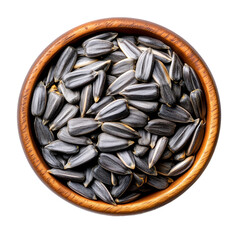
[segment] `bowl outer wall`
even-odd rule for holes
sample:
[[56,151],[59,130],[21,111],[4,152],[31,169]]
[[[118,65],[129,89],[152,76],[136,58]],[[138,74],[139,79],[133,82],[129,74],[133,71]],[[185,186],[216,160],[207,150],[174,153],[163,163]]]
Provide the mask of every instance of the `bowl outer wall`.
[[[173,200],[189,188],[198,178],[204,170],[209,162],[216,146],[220,128],[220,103],[217,88],[211,73],[204,61],[191,45],[179,36],[171,31],[161,26],[154,23],[138,19],[128,18],[109,18],[94,21],[81,25],[69,31],[62,35],[49,45],[39,56],[35,61],[29,71],[23,84],[18,103],[18,126],[20,139],[26,156],[31,166],[39,177],[50,189],[69,202],[87,209],[104,213],[115,214],[129,214],[146,211],[163,205]],[[43,70],[53,57],[68,45],[74,44],[82,38],[91,34],[95,34],[105,31],[115,31],[128,34],[139,35],[147,35],[162,40],[174,50],[181,58],[185,62],[195,70],[201,81],[206,96],[207,108],[207,117],[205,135],[203,142],[192,167],[174,182],[166,189],[149,195],[133,202],[121,205],[113,206],[100,201],[93,201],[85,198],[77,194],[61,183],[46,171],[49,169],[44,161],[38,148],[34,140],[30,120],[30,103],[34,87]]]

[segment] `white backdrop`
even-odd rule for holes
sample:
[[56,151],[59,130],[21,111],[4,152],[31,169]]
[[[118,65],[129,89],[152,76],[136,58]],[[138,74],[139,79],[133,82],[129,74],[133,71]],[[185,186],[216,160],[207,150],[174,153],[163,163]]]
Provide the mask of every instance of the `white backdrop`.
[[[240,159],[239,154],[239,113],[240,81],[239,77],[240,35],[239,23],[240,19],[238,0],[218,1],[189,1],[185,0],[159,1],[150,0],[146,1],[109,1],[105,0],[77,1],[70,0],[66,1],[18,1],[0,1],[0,21],[1,31],[0,44],[1,78],[0,96],[1,126],[0,137],[1,145],[0,188],[1,192],[0,203],[0,239],[80,239],[159,239],[202,239],[240,239],[239,226],[240,205],[239,180]],[[146,213],[128,216],[108,216],[87,211],[73,206],[50,191],[39,179],[31,168],[23,152],[18,136],[16,115],[19,92],[24,79],[32,63],[45,47],[63,33],[78,25],[89,21],[107,17],[132,17],[144,19],[165,26],[180,35],[194,47],[207,63],[215,79],[219,91],[222,110],[222,118],[221,131],[217,147],[210,163],[200,178],[191,188],[178,198],[165,206]]]

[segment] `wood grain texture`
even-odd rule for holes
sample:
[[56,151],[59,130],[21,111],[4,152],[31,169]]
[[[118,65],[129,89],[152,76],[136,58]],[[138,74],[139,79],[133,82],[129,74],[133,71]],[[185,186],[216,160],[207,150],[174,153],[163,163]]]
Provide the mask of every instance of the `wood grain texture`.
[[[26,77],[19,97],[18,114],[18,125],[21,142],[27,158],[32,167],[41,180],[51,189],[60,196],[72,203],[90,210],[111,214],[131,214],[148,210],[161,206],[176,198],[191,186],[201,174],[209,162],[216,146],[220,128],[220,104],[216,86],[212,76],[206,64],[196,51],[184,40],[179,36],[171,31],[159,25],[149,22],[137,19],[121,18],[109,18],[90,22],[79,26],[69,31],[61,36],[48,46],[40,55],[33,64]],[[165,190],[157,192],[131,203],[116,206],[112,206],[101,201],[94,201],[86,199],[75,193],[61,183],[47,172],[48,167],[45,163],[34,141],[30,120],[30,103],[35,83],[37,82],[40,75],[51,59],[63,48],[76,42],[85,36],[105,31],[114,31],[136,35],[145,35],[157,38],[163,41],[168,45],[189,65],[197,72],[203,86],[206,97],[207,107],[207,120],[205,136],[201,147],[196,157],[195,162],[192,167]]]

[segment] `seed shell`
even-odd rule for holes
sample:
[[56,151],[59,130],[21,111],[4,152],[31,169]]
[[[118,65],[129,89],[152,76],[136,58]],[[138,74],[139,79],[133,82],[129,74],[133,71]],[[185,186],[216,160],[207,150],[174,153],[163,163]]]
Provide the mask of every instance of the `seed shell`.
[[197,118],[204,119],[206,114],[206,104],[204,94],[201,89],[195,89],[197,90],[193,90],[190,94],[190,100],[192,104],[195,115]]
[[134,145],[133,154],[138,157],[142,157],[146,154],[149,149],[149,147],[144,146],[137,144]]
[[193,108],[191,103],[190,98],[187,94],[184,93],[180,99],[179,101],[179,105],[189,112],[193,117],[194,113]]
[[138,109],[143,112],[148,113],[152,113],[157,111],[158,109],[159,103],[157,102],[148,101],[134,100],[128,100],[128,104]]
[[110,74],[115,76],[119,76],[124,73],[130,70],[134,70],[135,68],[135,60],[130,58],[126,58],[122,60],[121,60],[118,62],[114,64],[113,65],[111,69],[111,70]]
[[158,176],[157,175],[156,167],[154,166],[150,168],[148,166],[147,159],[145,158],[142,159],[136,156],[135,157],[135,163],[137,168],[144,173],[148,175]]
[[42,149],[42,154],[44,159],[48,164],[50,167],[55,168],[63,169],[63,165],[62,164],[51,151],[46,148],[42,148],[41,151]]
[[124,193],[127,189],[131,183],[132,179],[132,175],[128,175],[124,176],[119,176],[118,179],[119,184],[117,186],[113,186],[111,191],[111,195],[115,198],[117,198],[123,195]]
[[79,103],[81,117],[83,118],[90,107],[92,105],[93,101],[93,89],[92,84],[90,84],[83,87],[81,94],[80,105]]
[[171,80],[176,81],[177,81],[181,80],[183,73],[183,65],[177,54],[174,52],[173,51],[172,59],[169,71],[169,75],[171,79]]
[[148,184],[153,187],[159,189],[157,190],[162,190],[167,188],[169,185],[167,178],[157,175],[159,176],[149,176],[147,180],[147,184]]
[[84,173],[80,172],[78,172],[70,170],[53,169],[55,168],[48,170],[48,174],[49,173],[55,176],[63,179],[72,181],[77,182],[83,182],[85,180],[85,176]]
[[74,69],[76,69],[87,66],[88,65],[98,61],[98,59],[96,59],[85,57],[80,57],[76,62],[74,66]]
[[98,70],[98,75],[96,79],[93,84],[93,97],[95,102],[98,102],[100,99],[103,93],[105,85],[106,78],[106,74],[105,71],[101,70],[99,72]]
[[54,73],[55,67],[53,64],[49,69],[47,77],[45,81],[44,82],[44,86],[45,84],[46,88],[49,88],[52,84],[53,86],[54,80]]
[[85,181],[83,183],[84,187],[86,187],[87,188],[92,181],[93,179],[93,173],[92,168],[87,168],[85,171]]
[[93,177],[99,181],[105,184],[110,185],[112,184],[111,179],[111,173],[103,168],[99,165],[95,166],[92,170]]
[[79,102],[80,98],[80,91],[76,90],[77,91],[74,91],[70,89],[65,87],[65,85],[63,81],[60,81],[58,85],[58,89],[61,94],[62,92],[62,94],[67,102],[71,104],[77,104]]
[[135,159],[132,152],[130,150],[127,150],[123,151],[117,152],[117,155],[118,157],[126,167],[131,169],[135,169]]
[[141,54],[141,52],[135,44],[130,41],[126,39],[121,38],[117,38],[118,45],[119,47],[126,56],[127,58],[131,58],[135,60],[139,59],[138,58]]
[[147,126],[145,126],[145,130],[146,130],[151,133],[156,135],[163,136],[170,136],[174,134],[176,126],[176,124],[170,121],[163,119],[153,119],[148,122]]
[[116,197],[115,202],[121,204],[131,202],[139,198],[141,194],[142,193],[132,193],[128,194],[127,196],[127,194],[119,198],[117,198]]
[[70,154],[74,154],[78,152],[79,152],[79,147],[76,145],[67,143],[60,140],[57,140],[53,141],[44,147],[47,149],[51,151],[63,153]]
[[137,39],[138,42],[148,47],[151,47],[157,49],[169,49],[170,47],[165,44],[161,41],[157,39],[151,37],[145,36],[139,36]]

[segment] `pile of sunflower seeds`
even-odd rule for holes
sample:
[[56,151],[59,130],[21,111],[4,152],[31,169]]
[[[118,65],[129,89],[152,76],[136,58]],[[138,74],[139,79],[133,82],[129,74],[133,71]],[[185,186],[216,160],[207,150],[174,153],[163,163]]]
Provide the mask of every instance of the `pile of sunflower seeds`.
[[36,138],[41,148],[43,157],[48,165],[52,168],[48,172],[56,177],[74,191],[84,197],[94,200],[100,199],[105,202],[113,205],[133,201],[144,195],[167,188],[178,177],[191,167],[204,136],[206,109],[205,97],[198,77],[192,68],[182,61],[174,51],[160,40],[145,36],[127,36],[112,32],[107,32],[89,38],[82,42],[80,47],[67,47],[49,69],[43,81],[38,82],[33,93],[31,108],[31,112],[34,117],[34,128]]

